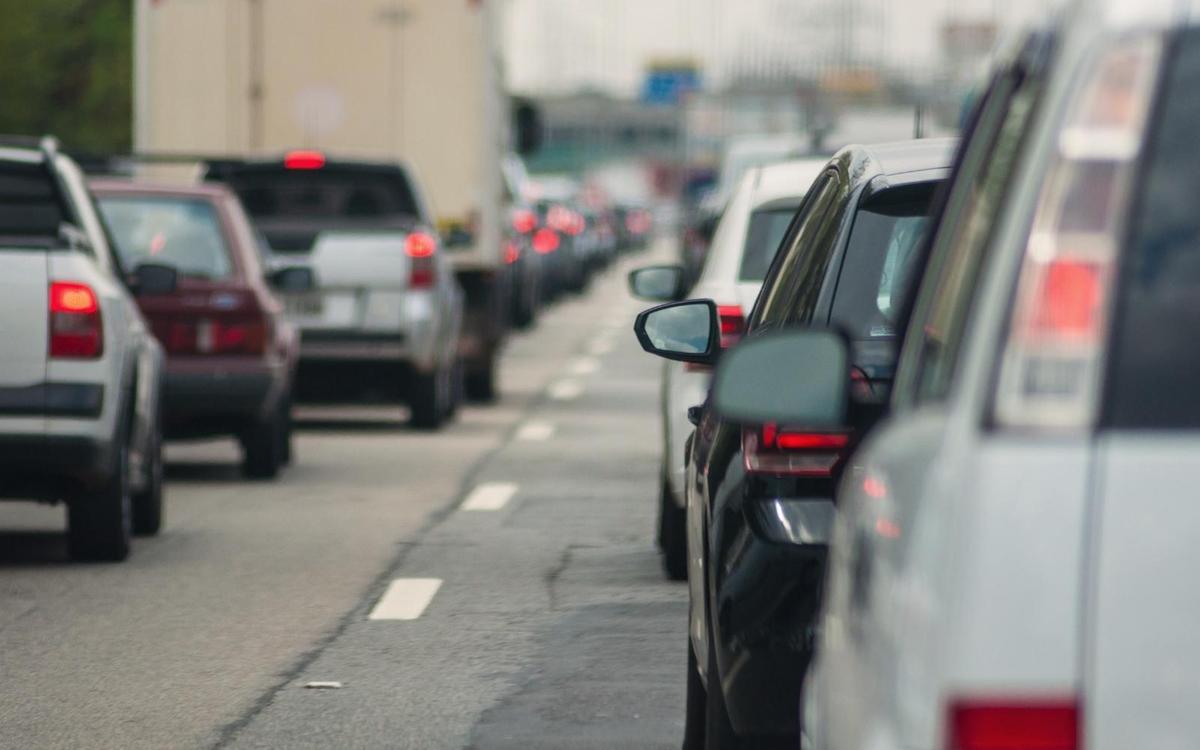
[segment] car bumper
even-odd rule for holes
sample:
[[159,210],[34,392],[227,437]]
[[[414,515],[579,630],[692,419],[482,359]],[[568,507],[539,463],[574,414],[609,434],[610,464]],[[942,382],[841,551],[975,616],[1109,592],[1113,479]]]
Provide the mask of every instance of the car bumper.
[[206,371],[169,365],[163,379],[163,414],[165,433],[170,438],[203,436],[238,432],[248,424],[268,414],[287,386],[283,373],[263,364],[256,363],[235,368],[217,368]]
[[827,499],[775,498],[753,502],[743,546],[720,588],[716,613],[716,644],[725,701],[734,726],[741,732],[764,734],[793,734],[797,730],[797,700],[812,651],[812,636],[820,606],[827,546],[833,518],[833,503]]
[[77,435],[2,435],[0,439],[0,474],[5,478],[0,484],[0,499],[33,499],[55,501],[64,499],[84,488],[99,486],[109,478],[113,461],[112,441]]
[[301,333],[301,360],[316,361],[391,361],[407,359],[411,354],[411,339],[406,333],[398,332],[379,333],[355,331],[340,331],[306,330]]

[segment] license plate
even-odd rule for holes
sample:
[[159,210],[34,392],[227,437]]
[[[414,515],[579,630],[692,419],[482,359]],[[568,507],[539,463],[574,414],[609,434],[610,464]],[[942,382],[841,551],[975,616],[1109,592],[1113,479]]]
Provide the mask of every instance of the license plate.
[[324,308],[322,297],[318,294],[311,294],[307,295],[295,295],[286,297],[284,301],[286,313],[290,315],[307,316],[318,316],[322,314]]

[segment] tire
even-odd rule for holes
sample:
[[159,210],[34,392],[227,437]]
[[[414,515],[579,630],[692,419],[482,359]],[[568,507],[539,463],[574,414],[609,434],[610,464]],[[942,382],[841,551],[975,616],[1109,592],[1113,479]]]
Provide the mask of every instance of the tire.
[[242,471],[247,478],[265,480],[274,479],[278,475],[281,464],[281,435],[284,429],[281,411],[277,408],[269,417],[253,424],[241,437],[243,453]]
[[129,465],[128,426],[122,425],[115,437],[116,448],[110,475],[105,484],[94,491],[81,493],[68,501],[68,550],[71,558],[78,561],[117,562],[127,559],[131,548],[133,508],[129,485]]
[[293,464],[294,452],[293,438],[294,426],[292,415],[292,398],[290,392],[283,397],[281,404],[281,412],[280,417],[283,425],[280,436],[279,457],[281,468]]
[[738,750],[744,746],[734,730],[725,705],[715,653],[715,641],[710,627],[709,631],[708,676],[708,687],[706,691],[705,720],[705,750]]
[[146,473],[146,481],[143,490],[132,495],[132,533],[137,536],[154,536],[161,530],[164,514],[163,486],[164,482],[164,465],[161,428],[156,426],[147,446]]
[[467,397],[473,401],[486,403],[494,401],[496,397],[495,370],[495,358],[489,358],[484,370],[475,372],[468,372],[465,383]]
[[452,371],[450,386],[449,399],[447,407],[446,417],[448,420],[452,419],[456,416],[466,397],[465,390],[465,372],[463,364],[461,360],[457,360]]
[[436,430],[441,426],[447,414],[448,390],[448,376],[440,368],[431,373],[414,373],[411,384],[409,401],[410,411],[410,422],[413,427],[424,430]]
[[685,508],[679,508],[673,498],[668,482],[664,475],[660,484],[659,513],[659,540],[664,571],[668,579],[674,581],[685,581],[688,575],[687,537],[687,512]]
[[683,750],[705,750],[705,741],[707,694],[699,675],[696,657],[689,636],[687,644],[686,710],[684,738],[682,746]]

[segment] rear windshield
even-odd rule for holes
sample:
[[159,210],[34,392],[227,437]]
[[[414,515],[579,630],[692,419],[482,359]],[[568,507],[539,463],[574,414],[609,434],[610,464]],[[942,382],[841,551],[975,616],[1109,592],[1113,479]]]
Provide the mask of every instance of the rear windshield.
[[748,282],[764,282],[768,270],[799,205],[787,205],[785,206],[774,206],[758,210],[751,214],[738,280]]
[[1160,108],[1149,143],[1142,188],[1136,192],[1131,239],[1122,260],[1108,384],[1106,422],[1118,428],[1200,428],[1200,351],[1195,336],[1200,327],[1200,213],[1197,209],[1197,196],[1200,192],[1200,151],[1195,142],[1200,120],[1200,31],[1186,31],[1168,64]]
[[260,219],[343,220],[417,218],[420,212],[408,182],[399,170],[337,168],[332,167],[316,170],[256,169],[232,172],[226,180],[237,193],[251,216]]
[[214,207],[208,201],[179,198],[119,197],[101,197],[98,202],[116,243],[117,253],[124,268],[132,269],[143,263],[156,263],[171,266],[182,276],[216,280],[228,278],[234,273],[227,243]]
[[877,193],[859,206],[848,243],[835,293],[831,321],[855,339],[866,340],[894,337],[896,321],[910,291],[918,244],[925,228],[936,183],[924,183],[919,185],[899,187]]
[[0,161],[0,246],[26,244],[32,241],[40,245],[57,244],[60,224],[68,220],[51,175],[42,163],[33,164],[16,161]]

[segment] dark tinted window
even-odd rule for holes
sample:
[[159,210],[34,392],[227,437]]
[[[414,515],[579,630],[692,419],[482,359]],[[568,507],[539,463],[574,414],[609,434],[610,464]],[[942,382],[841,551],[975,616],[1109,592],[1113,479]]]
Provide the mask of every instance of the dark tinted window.
[[935,184],[929,183],[920,186],[896,188],[876,194],[859,206],[850,235],[833,302],[832,321],[856,339],[874,339],[894,336],[896,321],[904,303],[903,295],[909,288],[918,248],[925,226]]
[[1114,326],[1108,399],[1108,422],[1119,427],[1146,428],[1200,428],[1200,349],[1196,342],[1196,331],[1200,330],[1200,212],[1197,208],[1197,196],[1200,192],[1200,153],[1195,144],[1200,119],[1200,45],[1200,33],[1191,30],[1182,35],[1168,66],[1160,110],[1149,143],[1144,181],[1132,217],[1132,236],[1122,261],[1117,312]]
[[763,280],[795,213],[795,206],[774,206],[755,211],[751,214],[738,280],[750,282]]
[[0,244],[19,244],[24,241],[35,240],[39,243],[57,243],[59,225],[68,220],[53,180],[44,165],[12,161],[0,161]]
[[227,244],[215,210],[208,201],[175,198],[109,197],[100,199],[101,211],[115,240],[117,253],[124,268],[132,269],[143,263],[159,263],[173,267],[182,275],[210,279],[223,279],[231,276],[234,271]]
[[400,171],[328,167],[317,170],[255,169],[233,172],[226,180],[238,194],[250,216],[261,219],[291,218],[315,220],[328,219],[419,218],[419,210],[408,182]]

